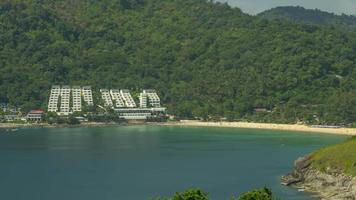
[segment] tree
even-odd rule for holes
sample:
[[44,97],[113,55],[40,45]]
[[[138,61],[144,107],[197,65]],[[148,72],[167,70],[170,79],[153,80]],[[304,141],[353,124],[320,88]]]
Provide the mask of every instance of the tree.
[[199,189],[191,189],[184,192],[178,193],[177,193],[173,196],[173,200],[208,200],[208,196],[207,193],[204,192]]
[[243,194],[236,200],[272,200],[272,192],[271,190],[267,188],[262,188],[264,189],[254,190]]
[[[24,1],[0,1],[0,18],[1,22],[0,37],[0,101],[21,107],[24,112],[36,108],[46,108],[51,85],[93,85],[94,104],[101,106],[99,88],[107,88],[130,89],[134,91],[145,88],[153,88],[160,92],[162,102],[172,114],[185,119],[204,118],[250,119],[261,121],[294,123],[301,120],[311,121],[311,117],[317,112],[320,122],[336,124],[349,124],[354,122],[355,107],[351,106],[352,101],[343,101],[340,94],[354,93],[356,86],[356,32],[325,26],[292,23],[286,20],[268,20],[245,14],[238,8],[232,8],[224,4],[201,0],[172,0],[168,1],[152,0],[107,0],[103,1],[77,0],[45,1],[28,0]],[[261,115],[252,111],[257,107],[265,107],[273,112]],[[355,25],[354,18],[338,17],[338,22],[348,22]],[[96,107],[89,108],[83,107],[84,112],[99,112]],[[344,98],[353,98],[351,94]]]
[[71,115],[68,117],[68,124],[71,125],[75,125],[80,124],[80,122],[75,116]]

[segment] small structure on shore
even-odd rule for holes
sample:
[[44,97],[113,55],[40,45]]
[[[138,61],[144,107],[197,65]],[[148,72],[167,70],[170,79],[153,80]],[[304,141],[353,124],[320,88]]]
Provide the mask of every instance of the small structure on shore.
[[41,122],[43,120],[44,112],[44,111],[39,109],[37,110],[32,110],[27,114],[26,119],[27,121],[36,122]]
[[12,106],[6,103],[0,103],[0,108],[3,112],[12,113],[10,114],[15,114],[20,112],[20,108],[16,107],[17,106]]
[[21,120],[21,115],[15,114],[6,114],[8,115],[4,115],[4,119],[6,122],[10,122],[19,121]]

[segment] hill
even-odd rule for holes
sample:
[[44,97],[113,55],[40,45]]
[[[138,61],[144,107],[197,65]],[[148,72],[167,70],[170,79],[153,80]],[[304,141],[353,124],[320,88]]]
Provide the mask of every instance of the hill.
[[350,124],[356,122],[356,72],[355,68],[356,54],[356,33],[339,31],[331,27],[315,26],[291,23],[287,21],[270,21],[244,14],[238,8],[232,8],[225,4],[214,3],[201,0],[105,0],[101,1],[85,0],[9,0],[0,2],[0,101],[20,106],[25,110],[38,107],[46,108],[50,87],[55,84],[90,85],[97,91],[102,87],[111,88],[127,88],[135,91],[141,88],[153,88],[159,91],[162,101],[169,109],[171,113],[183,118],[202,117],[237,119],[245,119],[264,122],[279,122],[284,123],[302,121],[309,123]]
[[318,150],[307,156],[299,159],[295,161],[295,168],[293,172],[287,175],[282,177],[282,183],[288,185],[294,186],[298,188],[302,188],[306,191],[316,194],[322,199],[328,199],[332,196],[332,199],[354,199],[356,196],[356,159],[355,155],[356,151],[356,139],[354,136],[343,143],[331,146]]
[[336,145],[319,150],[311,154],[312,166],[324,172],[329,170],[330,171],[335,170],[342,173],[353,176],[356,176],[356,156],[355,158],[356,150],[356,137],[354,137],[341,144]]
[[287,6],[283,7],[277,7],[263,12],[257,15],[266,19],[277,19],[290,20],[296,22],[302,23],[306,23],[320,25],[330,25],[347,29],[355,30],[356,26],[356,17],[351,15],[344,15],[346,14],[338,15],[317,9],[306,9],[302,7],[298,6]]

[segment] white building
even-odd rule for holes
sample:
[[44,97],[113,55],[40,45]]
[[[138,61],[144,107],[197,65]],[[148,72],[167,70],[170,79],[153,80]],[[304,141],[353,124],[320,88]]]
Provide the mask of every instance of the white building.
[[140,103],[140,108],[147,108],[147,95],[144,93],[140,93],[139,99]]
[[160,99],[158,95],[155,90],[151,90],[152,89],[148,90],[143,90],[143,94],[146,94],[149,102],[150,106],[158,108],[159,107],[161,107],[160,103]]
[[164,114],[166,110],[166,108],[117,108],[115,110],[120,118],[130,120],[143,120],[147,119],[151,117],[155,117],[158,115]]
[[93,100],[92,91],[90,86],[84,86],[82,89],[82,93],[84,101],[88,106],[92,106],[94,105]]
[[61,100],[60,113],[58,114],[63,115],[69,115],[70,113],[70,94],[71,90],[70,86],[62,86],[60,93],[61,97]]
[[114,89],[112,90],[110,90],[110,92],[112,99],[115,103],[115,107],[117,108],[121,108],[125,107],[125,103],[121,95],[120,90]]
[[101,94],[102,98],[104,101],[104,106],[109,107],[113,107],[113,104],[109,90],[105,89],[100,89]]
[[48,112],[58,112],[58,104],[60,93],[61,91],[60,86],[56,85],[54,86],[52,86],[52,87],[49,100],[48,107]]
[[42,121],[43,115],[44,115],[44,111],[42,110],[32,110],[27,114],[26,119],[27,121],[38,122]]
[[81,112],[82,110],[82,106],[81,91],[82,91],[80,86],[76,86],[72,87],[72,100],[73,104],[72,111],[75,112]]
[[125,89],[126,90],[121,90],[120,92],[123,99],[125,103],[126,107],[131,108],[137,107],[136,106],[136,104],[132,97],[130,93],[130,91]]

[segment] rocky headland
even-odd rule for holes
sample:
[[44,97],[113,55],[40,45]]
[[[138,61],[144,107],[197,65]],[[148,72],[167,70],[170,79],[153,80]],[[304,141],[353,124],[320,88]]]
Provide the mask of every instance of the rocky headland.
[[282,183],[283,185],[295,187],[302,191],[308,192],[318,197],[323,200],[356,200],[356,177],[342,173],[338,170],[333,170],[332,168],[328,168],[322,171],[313,167],[312,161],[312,157],[308,156],[300,158],[295,161],[295,167],[292,173],[282,177]]

